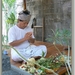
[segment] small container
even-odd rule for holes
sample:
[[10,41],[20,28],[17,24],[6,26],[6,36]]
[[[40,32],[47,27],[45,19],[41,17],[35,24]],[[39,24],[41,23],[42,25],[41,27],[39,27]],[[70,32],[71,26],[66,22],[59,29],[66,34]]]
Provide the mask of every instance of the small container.
[[7,55],[8,53],[5,49],[3,52],[4,55]]

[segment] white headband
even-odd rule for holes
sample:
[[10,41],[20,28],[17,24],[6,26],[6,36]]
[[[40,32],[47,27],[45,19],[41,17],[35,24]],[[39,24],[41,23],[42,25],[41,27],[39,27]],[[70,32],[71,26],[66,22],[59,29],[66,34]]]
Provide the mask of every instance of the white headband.
[[18,17],[18,19],[23,20],[30,21],[31,15],[20,14]]

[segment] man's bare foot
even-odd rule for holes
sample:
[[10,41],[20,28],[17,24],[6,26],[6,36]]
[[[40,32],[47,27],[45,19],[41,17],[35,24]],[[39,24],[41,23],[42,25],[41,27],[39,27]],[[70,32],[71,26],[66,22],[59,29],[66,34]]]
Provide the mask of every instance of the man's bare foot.
[[[36,56],[34,57],[30,57],[33,58],[36,60],[40,59],[42,57],[40,56]],[[26,61],[22,61],[22,64],[27,64],[27,62]]]
[[12,59],[11,61],[18,63],[22,63],[23,61],[24,60],[20,61],[15,61]]
[[36,60],[40,59],[42,57],[40,56],[36,56],[34,57],[30,57],[33,58]]
[[25,61],[23,61],[22,64],[27,64],[27,62]]

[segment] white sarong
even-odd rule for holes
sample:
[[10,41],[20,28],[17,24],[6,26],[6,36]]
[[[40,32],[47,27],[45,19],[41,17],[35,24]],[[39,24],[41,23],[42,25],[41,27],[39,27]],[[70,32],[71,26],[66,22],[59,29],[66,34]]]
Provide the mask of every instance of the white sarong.
[[[28,59],[32,57],[38,56],[42,56],[42,52],[46,53],[45,54],[44,57],[45,57],[47,53],[47,49],[45,45],[40,45],[38,46],[32,45],[28,46],[27,48],[23,49],[17,49],[20,54],[27,59]],[[11,58],[15,61],[22,61],[23,59],[14,51],[16,50],[11,49]]]

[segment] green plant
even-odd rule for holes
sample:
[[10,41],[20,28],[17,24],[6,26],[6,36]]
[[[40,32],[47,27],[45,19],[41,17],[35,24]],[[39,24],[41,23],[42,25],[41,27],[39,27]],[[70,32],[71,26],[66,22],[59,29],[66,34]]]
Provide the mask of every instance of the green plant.
[[72,73],[72,69],[70,59],[71,58],[70,55],[70,48],[68,44],[68,53],[67,60],[64,55],[65,54],[62,54],[60,50],[59,50],[55,44],[55,42],[53,43],[56,49],[56,51],[57,49],[62,58],[64,58],[64,62],[67,70],[68,75],[71,75]]
[[[7,44],[8,40],[7,36],[9,28],[15,24],[16,20],[15,14],[16,16],[15,11],[15,1],[17,0],[2,0],[2,11],[4,16],[2,17],[4,17],[3,21],[5,22],[5,25],[2,25],[2,29],[4,26],[5,28],[6,33],[4,33],[6,34],[2,33],[2,38],[3,36],[2,42],[5,43],[6,42]],[[10,9],[10,10],[9,11],[9,9]]]
[[44,58],[44,57],[39,59],[38,61],[37,59],[37,63],[38,63],[43,66],[47,68],[55,70],[53,69],[58,68],[59,68],[63,65],[64,67],[64,64],[61,60],[60,62],[60,57],[59,59],[60,55],[56,55],[58,56],[51,56],[48,58]]
[[6,35],[2,35],[2,43],[7,43],[8,41],[7,42],[8,38]]
[[[69,57],[70,59],[70,45],[71,41],[70,43],[71,37],[71,31],[66,29],[62,29],[64,30],[56,30],[55,33],[52,29],[52,31],[54,35],[54,38],[53,36],[49,36],[49,38],[45,39],[51,42],[53,42],[53,44],[56,49],[56,51],[57,49],[59,53],[64,59],[64,61],[68,74],[69,75],[72,73],[70,61]],[[64,55],[63,55],[59,49],[58,49],[56,45],[57,43],[62,45],[66,45],[68,48],[68,59],[65,59]]]
[[71,30],[65,29],[59,30],[58,28],[55,32],[53,29],[51,29],[53,33],[53,35],[49,35],[49,37],[45,40],[48,40],[50,42],[56,42],[57,44],[66,45],[71,45],[71,39],[72,33],[71,35]]
[[15,18],[16,20],[15,15],[15,14],[11,12],[12,13],[8,16],[10,17],[7,17],[6,23],[9,24],[13,24],[11,25],[15,24]]

